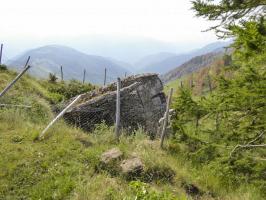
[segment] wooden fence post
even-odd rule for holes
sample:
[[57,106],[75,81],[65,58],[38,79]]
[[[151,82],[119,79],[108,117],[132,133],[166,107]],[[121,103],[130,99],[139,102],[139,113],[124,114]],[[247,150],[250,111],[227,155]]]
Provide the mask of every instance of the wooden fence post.
[[167,105],[166,110],[164,116],[164,121],[162,130],[161,137],[160,147],[163,148],[163,144],[166,132],[166,129],[168,124],[169,112],[171,100],[173,92],[173,88],[171,88],[169,94],[167,102]]
[[193,75],[190,81],[190,88],[193,89],[194,85],[193,79]]
[[183,88],[183,81],[180,81],[180,87]]
[[3,44],[1,44],[0,53],[0,66],[2,63],[2,54],[3,48]]
[[30,56],[29,56],[24,67],[23,71],[19,73],[15,79],[9,84],[8,84],[4,90],[0,93],[0,97],[1,97],[15,84],[23,75],[30,67],[30,65],[28,65],[30,58]]
[[62,66],[60,67],[61,73],[61,81],[63,81],[64,80],[63,75],[63,67]]
[[212,93],[212,87],[211,78],[209,74],[208,73],[207,79],[208,77],[208,84],[210,93]]
[[105,68],[104,77],[104,87],[106,84],[106,80],[107,72],[107,68]]
[[120,96],[121,82],[120,78],[117,78],[117,91],[116,106],[116,118],[115,131],[116,139],[119,140],[120,132]]
[[42,139],[49,128],[59,119],[63,116],[68,109],[72,106],[80,99],[82,95],[80,95],[76,97],[74,101],[73,101],[64,109],[49,123],[47,127],[43,130],[39,136],[39,139]]
[[83,83],[82,81],[83,85],[85,83],[86,73],[86,69],[84,69],[83,78]]

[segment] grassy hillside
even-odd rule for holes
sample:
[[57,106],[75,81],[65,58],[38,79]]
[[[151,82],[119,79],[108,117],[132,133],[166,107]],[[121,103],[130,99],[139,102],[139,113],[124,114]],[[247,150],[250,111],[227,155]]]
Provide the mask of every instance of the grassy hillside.
[[[150,141],[142,130],[138,130],[131,136],[122,136],[120,143],[115,143],[113,129],[103,124],[99,125],[93,133],[88,134],[76,128],[68,126],[64,121],[60,121],[48,131],[47,137],[41,141],[36,140],[38,135],[53,117],[50,104],[56,104],[63,95],[50,91],[51,83],[36,80],[26,75],[22,80],[1,99],[0,103],[11,103],[32,105],[32,108],[0,108],[0,199],[10,200],[17,199],[72,199],[76,200],[105,199],[111,200],[122,199],[191,199],[195,198],[208,199],[259,199],[259,195],[254,188],[243,183],[240,187],[231,188],[223,183],[211,170],[195,167],[182,153],[178,153],[174,143],[166,141],[165,150],[160,150],[158,140]],[[100,157],[103,152],[114,147],[119,147],[125,157],[129,157],[133,154],[139,156],[145,165],[145,172],[136,179],[128,180],[123,176],[116,173],[114,169],[106,170],[99,168]],[[0,70],[0,90],[15,76],[14,72]]]

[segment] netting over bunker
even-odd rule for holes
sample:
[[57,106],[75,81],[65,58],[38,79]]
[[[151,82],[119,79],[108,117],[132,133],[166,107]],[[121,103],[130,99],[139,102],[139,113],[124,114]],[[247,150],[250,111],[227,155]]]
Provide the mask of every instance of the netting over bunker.
[[[140,126],[144,128],[148,132],[153,135],[156,134],[159,119],[162,118],[166,109],[166,98],[163,92],[163,85],[157,74],[145,74],[141,75],[131,76],[121,81],[120,99],[121,103],[121,120],[120,125],[125,129],[131,130],[136,129]],[[117,90],[116,92],[117,83],[113,83],[106,86],[84,94],[78,104],[73,107],[64,114],[64,118],[67,122],[79,127],[87,131],[90,131],[94,129],[95,125],[104,121],[107,125],[113,125],[115,122],[116,104]]]

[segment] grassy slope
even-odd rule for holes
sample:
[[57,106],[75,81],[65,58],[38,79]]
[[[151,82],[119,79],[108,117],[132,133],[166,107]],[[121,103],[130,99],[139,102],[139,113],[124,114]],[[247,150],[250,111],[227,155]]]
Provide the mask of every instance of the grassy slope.
[[[193,169],[187,161],[183,160],[176,155],[171,154],[165,150],[160,150],[158,141],[151,141],[146,138],[142,131],[138,131],[135,136],[123,137],[118,145],[113,140],[113,130],[101,124],[92,134],[87,134],[75,128],[70,127],[62,121],[58,122],[53,128],[49,130],[47,137],[44,141],[35,141],[36,137],[53,116],[48,102],[52,100],[52,96],[41,83],[29,77],[25,77],[0,101],[6,103],[13,102],[33,105],[32,109],[10,109],[0,108],[0,199],[74,199],[78,200],[91,199],[135,199],[136,195],[125,179],[120,176],[112,176],[108,173],[104,171],[96,172],[95,169],[99,163],[99,158],[102,152],[113,147],[118,146],[128,156],[134,152],[142,158],[146,169],[153,169],[156,165],[162,170],[170,167],[175,173],[174,180],[170,183],[166,182],[159,178],[150,183],[151,190],[162,192],[168,192],[176,196],[180,199],[185,199],[185,191],[182,187],[182,183],[192,183],[198,186],[201,190],[214,194],[217,198],[224,199],[254,199],[252,195],[252,190],[241,191],[229,193],[222,188],[215,176],[207,171],[200,171]],[[16,75],[12,72],[0,71],[0,90]],[[210,195],[204,194],[202,199],[213,199]]]
[[[228,73],[224,68],[224,65],[219,59],[218,62],[206,67],[189,75],[184,76],[179,79],[174,80],[166,84],[164,89],[165,93],[169,93],[170,88],[174,89],[173,99],[177,96],[180,90],[180,86],[181,80],[185,88],[190,88],[192,93],[193,99],[196,100],[202,97],[207,97],[210,95],[209,88],[207,84],[203,84],[201,88],[197,87],[198,85],[203,83],[204,81],[207,82],[207,77],[209,73],[212,81],[212,87],[216,88],[216,83],[218,76],[222,74],[226,76],[231,77],[232,74]],[[229,195],[230,199],[234,199],[238,195],[242,196],[241,199],[264,199],[262,192],[258,188],[258,186],[254,186],[248,183],[248,181],[244,181],[235,188],[237,188],[234,192],[231,187],[235,187],[235,183],[225,184],[221,184],[222,180],[215,179],[211,188],[212,192],[214,187],[219,191],[216,187],[220,187],[220,190],[226,191],[233,194]],[[187,134],[191,137],[197,139],[201,141],[210,141],[212,136],[215,139],[215,135],[211,136],[202,132],[201,134],[195,127],[195,123],[192,119],[193,122],[188,122],[184,127]],[[206,130],[215,130],[215,120],[204,118],[199,120],[200,130]],[[234,146],[226,148],[222,142],[221,145],[215,146],[222,151],[220,153],[224,155],[229,155],[232,150]],[[207,168],[207,165],[198,169],[202,172],[209,171],[211,174],[212,166]],[[193,84],[194,86],[191,90],[189,83],[193,76]],[[207,180],[213,178],[213,175],[208,174],[211,176],[206,176]],[[181,147],[181,151],[185,152],[188,150]],[[226,177],[231,175],[227,174],[223,174]],[[221,196],[227,196],[225,193]],[[254,157],[255,160],[260,158]],[[218,166],[213,166],[213,168],[217,167]],[[265,183],[260,184],[264,185]]]
[[183,87],[190,87],[190,84],[192,80],[193,82],[193,86],[192,93],[199,96],[201,95],[205,95],[209,93],[208,76],[209,76],[213,88],[215,87],[216,83],[216,78],[223,73],[224,73],[224,62],[225,62],[223,58],[218,57],[217,59],[216,59],[210,64],[197,70],[190,74],[187,74],[177,79],[171,81],[166,84],[165,87],[164,91],[168,94],[171,87],[172,88],[177,92],[174,92],[174,98],[177,94],[178,89],[181,85],[181,80],[182,82]]

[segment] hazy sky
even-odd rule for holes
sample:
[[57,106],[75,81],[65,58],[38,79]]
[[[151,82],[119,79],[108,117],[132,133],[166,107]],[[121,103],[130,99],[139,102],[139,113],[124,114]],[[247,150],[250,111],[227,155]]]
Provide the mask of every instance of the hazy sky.
[[1,9],[0,14],[1,23],[0,28],[0,38],[7,39],[29,37],[37,38],[56,37],[73,37],[84,35],[95,35],[99,34],[120,36],[146,37],[169,42],[204,44],[217,40],[212,32],[204,33],[200,32],[210,26],[210,23],[198,18],[194,17],[194,13],[190,9],[191,5],[190,0],[0,0]]

